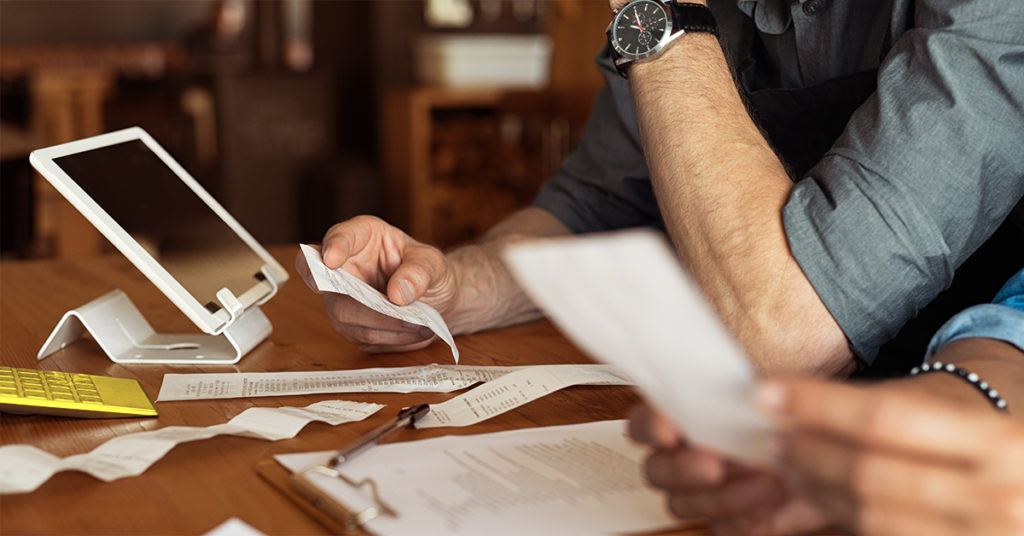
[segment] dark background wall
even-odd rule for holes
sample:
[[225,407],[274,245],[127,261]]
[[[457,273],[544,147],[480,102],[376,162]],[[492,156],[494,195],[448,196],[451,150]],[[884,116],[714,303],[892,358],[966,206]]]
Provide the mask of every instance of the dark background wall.
[[[382,132],[380,118],[383,95],[392,90],[418,87],[413,67],[416,38],[427,32],[527,34],[549,33],[555,44],[551,85],[577,85],[592,93],[600,84],[592,65],[608,15],[604,0],[538,0],[532,17],[511,17],[512,0],[501,0],[502,17],[489,21],[478,16],[465,28],[430,28],[424,18],[424,0],[1,0],[0,5],[0,117],[5,130],[0,134],[3,234],[0,244],[6,257],[52,255],[55,249],[40,238],[40,210],[48,210],[25,157],[34,148],[134,125],[147,129],[260,240],[269,244],[317,241],[330,224],[358,213],[373,213],[401,220],[402,214],[388,214],[388,194],[380,163],[380,144],[400,143],[404,132]],[[308,10],[300,34],[312,52],[313,63],[303,67],[288,63],[286,49],[295,6]],[[245,17],[241,28],[226,31],[222,16],[227,8],[240,8]],[[100,103],[98,119],[81,116],[91,97]],[[480,10],[480,0],[470,0],[474,10]],[[75,100],[65,112],[63,100]]]

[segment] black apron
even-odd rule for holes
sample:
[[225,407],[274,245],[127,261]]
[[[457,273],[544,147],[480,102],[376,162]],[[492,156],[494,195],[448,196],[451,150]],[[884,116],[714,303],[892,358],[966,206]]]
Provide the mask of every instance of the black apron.
[[[789,170],[791,177],[802,178],[839,137],[853,113],[876,89],[877,70],[866,71],[829,80],[818,85],[797,89],[748,89],[759,58],[764,58],[758,34],[750,18],[746,17],[745,40],[739,46],[747,52],[739,74],[751,112],[766,137]],[[902,375],[921,361],[931,336],[954,314],[972,305],[989,302],[1004,283],[1024,266],[1024,199],[990,238],[956,270],[951,286],[941,293],[915,317],[905,324],[894,339],[883,345],[872,365],[866,366],[862,363],[857,375],[865,377],[888,377]]]

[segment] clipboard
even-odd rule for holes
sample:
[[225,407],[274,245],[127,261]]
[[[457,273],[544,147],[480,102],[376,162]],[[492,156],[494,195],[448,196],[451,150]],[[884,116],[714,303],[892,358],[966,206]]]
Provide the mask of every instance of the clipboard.
[[[380,517],[398,517],[397,511],[380,497],[376,482],[369,478],[357,482],[339,471],[339,466],[380,441],[403,428],[413,428],[416,422],[430,411],[430,406],[425,403],[404,408],[393,418],[385,422],[346,447],[335,451],[329,462],[312,464],[297,472],[293,473],[271,459],[258,463],[257,470],[265,478],[308,513],[336,534],[368,533],[365,528],[366,523]],[[356,511],[336,498],[331,493],[317,485],[316,478],[326,478],[333,482],[342,482],[352,494],[349,498],[366,504]],[[282,478],[277,470],[283,471],[284,477]]]

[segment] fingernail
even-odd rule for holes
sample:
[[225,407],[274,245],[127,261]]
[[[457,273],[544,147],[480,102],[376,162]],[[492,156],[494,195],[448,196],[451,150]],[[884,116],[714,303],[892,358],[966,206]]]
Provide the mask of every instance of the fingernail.
[[334,262],[331,255],[332,249],[326,246],[321,249],[321,258],[324,264],[329,268],[336,268],[341,265]]
[[400,279],[398,283],[399,291],[401,296],[403,300],[405,305],[412,303],[415,299],[414,289],[409,281],[404,279]]
[[429,327],[421,327],[418,332],[422,337],[427,338],[432,337],[434,333]]
[[763,408],[779,414],[785,409],[787,394],[785,387],[781,384],[770,381],[764,381],[757,386],[755,393],[755,398],[758,404]]

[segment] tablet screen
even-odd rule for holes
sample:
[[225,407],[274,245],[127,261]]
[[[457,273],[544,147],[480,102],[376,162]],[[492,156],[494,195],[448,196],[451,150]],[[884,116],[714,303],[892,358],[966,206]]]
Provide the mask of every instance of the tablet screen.
[[260,271],[265,261],[253,250],[141,140],[132,140],[56,158],[54,162],[130,235],[145,249],[191,294],[211,312],[216,312],[220,307],[215,293],[225,286],[237,297],[265,278]]

